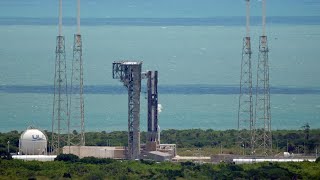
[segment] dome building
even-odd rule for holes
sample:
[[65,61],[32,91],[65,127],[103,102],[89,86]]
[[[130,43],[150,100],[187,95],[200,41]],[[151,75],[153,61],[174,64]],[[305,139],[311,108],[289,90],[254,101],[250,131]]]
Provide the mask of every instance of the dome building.
[[24,154],[25,155],[43,155],[47,154],[47,138],[45,134],[41,131],[37,129],[33,128],[29,128],[21,134],[19,142],[19,149],[20,155]]

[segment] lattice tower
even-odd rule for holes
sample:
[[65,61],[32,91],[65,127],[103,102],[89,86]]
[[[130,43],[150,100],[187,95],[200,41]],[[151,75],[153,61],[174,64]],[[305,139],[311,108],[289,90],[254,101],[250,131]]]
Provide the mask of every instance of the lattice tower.
[[263,23],[263,32],[261,37],[260,35],[259,48],[259,52],[257,70],[257,75],[256,96],[255,113],[254,130],[255,128],[254,137],[255,135],[254,142],[254,149],[255,149],[254,153],[257,155],[263,155],[267,156],[272,154],[272,144],[271,121],[270,98],[269,72],[269,66],[268,51],[269,53],[267,37],[265,34],[265,24],[266,20],[265,9],[265,0],[263,0],[263,14],[262,19]]
[[242,58],[241,63],[240,86],[239,102],[238,111],[238,141],[239,147],[244,155],[251,154],[253,145],[253,109],[252,86],[252,71],[251,56],[252,54],[251,47],[249,23],[250,11],[250,1],[246,0],[247,11],[246,24],[246,37],[243,38]]
[[65,43],[65,39],[62,35],[62,0],[59,0],[59,34],[56,41],[56,49],[55,53],[56,53],[55,65],[54,86],[53,112],[52,117],[52,138],[51,142],[52,150],[54,154],[60,154],[62,146],[67,144],[67,139],[66,135],[68,134],[68,98],[67,85],[66,62]]
[[80,34],[75,34],[74,37],[73,55],[72,68],[72,73],[70,93],[70,110],[69,119],[70,117],[69,124],[69,144],[75,146],[85,146],[85,137],[84,108],[83,85],[83,70],[82,47],[82,42]]
[[84,108],[83,85],[83,69],[82,46],[82,41],[80,31],[80,0],[78,0],[77,11],[77,34],[74,35],[73,53],[72,70],[71,85],[70,92],[70,96],[69,131],[69,145],[78,146],[85,146],[85,131],[84,112]]

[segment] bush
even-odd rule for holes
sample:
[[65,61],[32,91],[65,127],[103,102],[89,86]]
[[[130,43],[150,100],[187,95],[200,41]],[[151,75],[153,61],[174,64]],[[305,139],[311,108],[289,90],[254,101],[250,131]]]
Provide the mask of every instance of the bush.
[[155,164],[155,161],[150,160],[146,160],[142,159],[139,161],[143,164],[151,165]]
[[190,161],[185,161],[187,162],[182,162],[180,163],[182,167],[194,167],[196,164]]
[[104,178],[104,173],[100,171],[92,171],[94,172],[87,173],[84,178],[88,180],[103,180]]
[[71,174],[69,173],[64,173],[63,176],[63,178],[71,178]]
[[318,157],[315,162],[318,163],[320,163],[320,157]]
[[0,149],[0,159],[2,159],[11,160],[12,158],[11,154],[6,151],[5,149],[1,148]]
[[109,164],[114,162],[115,160],[108,158],[103,158],[89,157],[85,157],[81,159],[80,158],[80,162],[88,164]]
[[61,154],[57,156],[54,160],[54,161],[58,161],[73,162],[77,162],[79,161],[79,157],[73,154]]

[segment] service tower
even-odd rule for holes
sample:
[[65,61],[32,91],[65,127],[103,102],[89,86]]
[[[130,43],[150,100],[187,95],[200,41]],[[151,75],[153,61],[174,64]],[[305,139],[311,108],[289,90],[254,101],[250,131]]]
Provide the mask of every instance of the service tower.
[[141,76],[142,62],[123,61],[113,62],[113,79],[120,79],[120,80],[128,90],[128,144],[127,159],[140,159],[140,103],[141,81]]

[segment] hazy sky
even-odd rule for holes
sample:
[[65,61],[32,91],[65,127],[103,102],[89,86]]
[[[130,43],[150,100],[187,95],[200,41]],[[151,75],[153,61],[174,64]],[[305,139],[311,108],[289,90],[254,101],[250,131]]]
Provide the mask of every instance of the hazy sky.
[[[245,16],[245,0],[82,0],[82,17],[204,17],[227,16]],[[0,0],[0,17],[56,17],[58,13],[58,0]],[[320,0],[267,0],[267,14],[270,16],[320,16]],[[76,0],[64,0],[64,16],[69,17],[75,16],[76,12]],[[261,0],[251,0],[251,8],[253,16],[259,16],[261,13]]]

